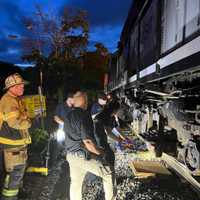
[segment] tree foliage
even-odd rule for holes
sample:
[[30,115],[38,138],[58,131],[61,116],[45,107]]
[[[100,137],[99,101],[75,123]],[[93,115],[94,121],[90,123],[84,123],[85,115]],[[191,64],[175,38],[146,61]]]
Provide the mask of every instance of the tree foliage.
[[[23,38],[24,55],[23,58],[24,60],[35,63],[44,72],[44,79],[48,88],[54,90],[54,88],[50,88],[52,84],[49,84],[52,82],[54,87],[62,87],[64,82],[67,77],[71,77],[71,73],[77,71],[76,67],[81,67],[79,59],[82,54],[86,51],[88,40],[88,33],[89,27],[85,12],[81,10],[72,10],[65,8],[60,16],[53,14],[48,14],[43,11],[39,6],[37,6],[35,16],[31,18],[24,18],[23,21],[29,33],[28,37]],[[71,70],[72,66],[75,69]],[[50,77],[50,81],[48,81]]]
[[85,84],[88,88],[92,88],[103,89],[103,81],[104,75],[107,70],[107,67],[109,63],[109,54],[108,50],[103,44],[99,43],[98,43],[95,45],[96,49],[95,51],[86,52],[83,57],[83,64],[82,77],[84,77],[84,86]]
[[72,10],[65,8],[61,16],[57,16],[54,14],[51,15],[43,12],[39,6],[37,6],[36,9],[35,17],[31,18],[24,18],[24,24],[30,32],[30,37],[26,37],[23,42],[25,51],[29,54],[23,58],[29,59],[33,61],[37,61],[36,57],[42,56],[49,59],[64,59],[65,61],[69,61],[79,56],[84,52],[87,45],[88,39],[88,34],[89,26],[86,17],[86,12],[79,10]]
[[65,92],[74,88],[78,88],[78,86],[82,85],[87,88],[99,88],[102,86],[101,82],[103,74],[105,71],[108,64],[108,50],[100,43],[95,44],[96,50],[88,53],[87,48],[89,36],[89,25],[87,19],[87,13],[81,10],[70,9],[66,7],[60,15],[46,13],[37,5],[35,15],[31,18],[24,18],[23,21],[28,31],[28,36],[23,39],[24,54],[23,59],[30,62],[34,62],[38,68],[43,71],[44,89],[53,95],[58,89],[63,91],[65,88]]

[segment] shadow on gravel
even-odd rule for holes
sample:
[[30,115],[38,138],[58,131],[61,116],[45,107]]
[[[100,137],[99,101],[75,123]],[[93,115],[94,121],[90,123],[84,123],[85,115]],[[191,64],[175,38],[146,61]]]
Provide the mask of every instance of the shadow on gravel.
[[60,175],[60,178],[56,185],[54,189],[53,194],[50,200],[69,200],[69,188],[70,182],[69,169],[69,165],[67,161],[64,161],[64,162],[61,167],[62,171]]
[[152,177],[145,179],[139,179],[132,177],[129,178],[129,180],[125,177],[121,177],[117,179],[118,185],[118,191],[120,191],[118,194],[117,200],[171,200],[197,200],[199,199],[196,193],[192,191],[190,186],[187,184],[181,182],[180,179],[173,176],[154,176],[156,177]]

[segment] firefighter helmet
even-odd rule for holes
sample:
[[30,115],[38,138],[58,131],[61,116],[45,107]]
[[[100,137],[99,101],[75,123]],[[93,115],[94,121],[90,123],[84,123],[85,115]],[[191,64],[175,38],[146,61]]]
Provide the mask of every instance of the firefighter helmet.
[[24,80],[20,74],[16,73],[14,74],[13,74],[9,76],[5,79],[5,88],[3,89],[10,89],[8,88],[12,87],[16,85],[23,84],[28,84],[28,82]]

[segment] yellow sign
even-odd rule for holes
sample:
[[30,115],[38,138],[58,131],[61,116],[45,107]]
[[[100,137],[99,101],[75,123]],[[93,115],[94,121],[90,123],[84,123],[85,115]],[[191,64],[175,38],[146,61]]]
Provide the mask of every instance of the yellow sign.
[[30,118],[34,118],[39,115],[46,116],[46,100],[45,96],[35,95],[27,95],[29,96],[24,96],[22,100],[24,104],[27,111],[28,115]]

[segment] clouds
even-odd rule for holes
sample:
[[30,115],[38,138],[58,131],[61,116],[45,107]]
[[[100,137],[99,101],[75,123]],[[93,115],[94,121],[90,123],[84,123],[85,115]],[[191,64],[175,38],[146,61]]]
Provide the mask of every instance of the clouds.
[[21,48],[19,40],[15,40],[9,39],[9,35],[19,35],[23,34],[25,30],[21,21],[22,17],[26,15],[26,10],[21,9],[17,3],[15,1],[1,0],[0,5],[0,17],[1,15],[0,26],[1,27],[0,34],[0,60],[9,62],[13,63],[21,61],[20,56],[21,58]]
[[132,2],[132,0],[69,0],[67,4],[70,6],[74,6],[74,7],[83,9],[87,11],[90,24],[90,45],[96,44],[94,43],[96,42],[100,42],[104,43],[107,48],[112,52],[116,50],[122,28],[128,14],[129,9]]
[[128,13],[129,8],[132,1],[133,0],[70,0],[67,5],[74,6],[84,9],[88,12],[88,16],[91,24],[91,26],[112,25],[118,25],[123,23]]
[[1,0],[0,5],[0,11],[1,19],[0,24],[3,29],[3,31],[7,33],[8,31],[11,32],[18,32],[22,30],[22,26],[21,17],[25,15],[26,13],[26,11],[25,10],[21,10],[18,5],[14,3],[16,1],[11,1]]
[[11,40],[5,35],[4,37],[0,37],[0,61],[11,62],[9,63],[21,62],[21,45],[19,40]]
[[22,36],[26,35],[26,30],[22,23],[22,18],[25,16],[31,16],[35,11],[35,6],[40,5],[47,11],[52,9],[57,11],[57,12],[61,11],[64,6],[83,9],[87,11],[90,24],[90,45],[100,42],[104,43],[107,48],[111,51],[115,51],[119,37],[129,9],[130,5],[133,0],[55,0],[20,0],[16,1],[12,0],[0,0],[0,18],[1,16],[0,25],[0,60],[2,60],[14,63],[21,63],[21,52],[22,52],[19,39],[14,41],[9,39],[8,35],[17,35]]
[[122,27],[121,25],[105,25],[101,26],[97,26],[93,28],[93,30],[90,34],[90,39],[93,41],[100,42],[104,43],[107,48],[112,52],[114,52],[116,50],[120,35]]

